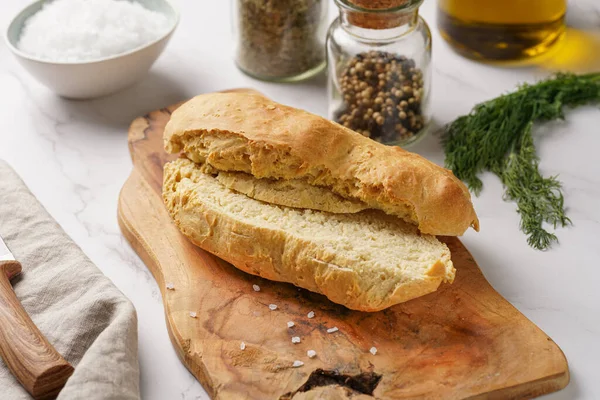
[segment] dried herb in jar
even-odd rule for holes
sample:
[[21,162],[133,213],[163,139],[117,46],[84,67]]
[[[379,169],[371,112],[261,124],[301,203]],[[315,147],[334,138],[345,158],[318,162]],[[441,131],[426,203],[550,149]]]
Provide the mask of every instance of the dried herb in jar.
[[238,39],[237,62],[240,68],[250,74],[260,78],[284,78],[296,76],[315,68],[324,65],[325,55],[325,14],[327,7],[326,0],[236,0],[238,17]]
[[352,58],[342,73],[340,84],[340,89],[343,101],[342,105],[334,117],[337,122],[379,142],[389,143],[406,141],[417,134],[424,127],[426,122],[423,115],[421,105],[424,92],[422,71],[416,67],[415,61],[400,55],[379,51],[370,51],[366,53],[361,53]]

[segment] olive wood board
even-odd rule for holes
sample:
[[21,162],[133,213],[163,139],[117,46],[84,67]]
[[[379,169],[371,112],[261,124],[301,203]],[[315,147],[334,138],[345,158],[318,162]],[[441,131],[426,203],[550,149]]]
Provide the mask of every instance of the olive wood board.
[[[497,293],[486,280],[471,255],[456,237],[440,237],[450,248],[457,272],[454,284],[442,284],[437,292],[375,313],[356,312],[331,302],[323,296],[287,284],[269,281],[243,272],[189,242],[176,228],[163,204],[161,193],[164,164],[176,156],[165,154],[162,138],[164,127],[176,105],[137,118],[130,126],[128,141],[134,167],[120,194],[118,206],[118,220],[124,235],[155,277],[163,296],[166,322],[172,342],[181,360],[214,399],[456,399],[526,399],[559,390],[568,384],[569,372],[564,354],[548,336]],[[306,357],[309,349],[316,350],[316,358]],[[293,345],[291,336],[300,336],[301,342]],[[301,367],[292,367],[294,360],[305,362]],[[333,327],[340,329],[332,334],[326,331]],[[291,328],[286,327],[288,320],[296,324]],[[270,303],[278,306],[274,311],[269,309]],[[261,291],[252,290],[255,283]],[[306,317],[313,310],[314,318]],[[376,346],[376,355],[369,353]]]

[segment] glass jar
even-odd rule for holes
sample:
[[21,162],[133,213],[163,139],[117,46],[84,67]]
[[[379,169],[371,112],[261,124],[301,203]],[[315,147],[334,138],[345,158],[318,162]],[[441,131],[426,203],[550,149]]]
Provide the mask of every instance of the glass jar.
[[339,17],[330,25],[327,41],[329,113],[331,119],[372,139],[385,144],[405,146],[414,142],[425,134],[431,119],[429,101],[430,88],[431,34],[428,25],[417,13],[422,0],[335,0],[340,12]]
[[296,81],[308,78],[325,69],[325,42],[327,23],[328,0],[233,0],[233,23],[235,43],[235,60],[238,67],[245,73],[255,78],[270,81]]
[[565,16],[567,5],[567,0],[439,0],[437,21],[442,37],[458,52],[466,57],[489,62],[510,62],[530,59],[547,52],[563,37],[565,30]]

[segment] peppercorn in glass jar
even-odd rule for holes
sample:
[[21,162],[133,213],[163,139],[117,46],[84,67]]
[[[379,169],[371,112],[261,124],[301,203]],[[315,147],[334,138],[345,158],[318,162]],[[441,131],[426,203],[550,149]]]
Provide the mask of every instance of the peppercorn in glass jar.
[[258,79],[273,81],[297,81],[311,77],[325,69],[325,40],[327,28],[327,20],[328,0],[233,0],[233,14],[235,46],[235,60],[238,67],[247,74]]
[[431,37],[428,25],[417,13],[422,0],[335,0],[340,10],[340,16],[330,25],[327,41],[329,109],[330,118],[343,125],[377,141],[387,144],[404,146],[413,143],[425,134],[430,120],[429,97],[430,85]]

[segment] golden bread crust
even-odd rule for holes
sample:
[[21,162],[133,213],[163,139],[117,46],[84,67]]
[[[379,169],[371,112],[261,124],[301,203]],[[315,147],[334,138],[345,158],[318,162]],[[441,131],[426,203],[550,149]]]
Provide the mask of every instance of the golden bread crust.
[[[221,207],[220,203],[228,201],[218,193],[233,193],[224,187],[215,195],[219,200],[211,204],[204,194],[217,179],[203,172],[201,167],[186,159],[180,159],[165,165],[164,173],[163,196],[166,207],[180,231],[194,243],[209,252],[229,262],[242,271],[276,281],[288,282],[326,296],[332,301],[352,309],[364,311],[376,311],[435,291],[442,282],[453,280],[455,272],[448,248],[433,237],[419,235],[415,228],[379,211],[371,210],[365,212],[387,221],[397,235],[406,235],[423,247],[416,246],[406,261],[393,260],[400,265],[394,267],[376,262],[368,262],[369,268],[364,267],[348,252],[334,251],[330,240],[342,240],[344,235],[335,235],[336,239],[319,240],[315,235],[313,239],[302,235],[292,228],[281,228],[279,223],[249,223],[243,211],[232,213]],[[240,208],[249,204],[259,208],[262,215],[285,209],[257,201],[237,193],[232,203]],[[417,272],[410,272],[406,269],[412,257],[427,256],[435,254],[422,263],[425,267]],[[356,214],[340,215],[324,213],[327,219],[362,218]],[[306,213],[323,213],[319,211],[287,209],[288,213],[300,218]],[[361,246],[360,241],[354,241],[355,246]],[[359,240],[370,240],[366,237]]]
[[423,233],[452,236],[461,235],[471,226],[478,231],[479,222],[471,202],[470,195],[464,184],[449,171],[432,163],[420,156],[396,147],[382,145],[331,121],[304,111],[276,103],[259,94],[239,93],[213,93],[198,96],[187,102],[175,111],[165,129],[165,149],[171,153],[183,151],[188,158],[196,162],[204,162],[221,171],[238,171],[251,174],[257,178],[286,179],[301,179],[312,185],[326,187],[336,194],[348,199],[364,202],[371,208],[379,209],[417,225]]

